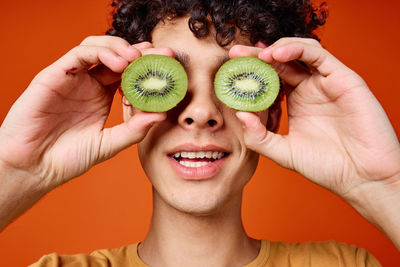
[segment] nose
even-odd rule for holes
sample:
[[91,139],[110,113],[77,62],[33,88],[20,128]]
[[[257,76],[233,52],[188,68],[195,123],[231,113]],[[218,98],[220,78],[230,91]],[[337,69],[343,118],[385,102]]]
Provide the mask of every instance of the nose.
[[215,131],[222,127],[223,123],[223,117],[220,110],[218,106],[219,104],[212,87],[209,91],[207,88],[195,88],[197,89],[189,90],[188,93],[189,101],[186,106],[178,116],[178,122],[184,129],[191,130],[202,129],[204,130]]

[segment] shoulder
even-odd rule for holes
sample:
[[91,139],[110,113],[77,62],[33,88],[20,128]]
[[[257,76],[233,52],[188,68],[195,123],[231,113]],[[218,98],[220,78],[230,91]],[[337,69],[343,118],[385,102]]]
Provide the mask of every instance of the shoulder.
[[366,266],[370,267],[381,266],[374,256],[368,253],[365,249],[339,242],[331,241],[324,242],[314,242],[294,243],[294,244],[283,242],[271,242],[270,251],[271,260],[291,262],[296,263],[295,265],[304,266],[358,266],[356,267]]
[[124,246],[119,248],[109,249],[103,249],[94,251],[90,254],[61,255],[53,253],[46,255],[39,259],[39,261],[29,266],[30,267],[61,267],[59,266],[68,267],[88,266],[95,267],[100,267],[123,266],[131,266],[131,259],[128,255],[132,255],[131,252],[135,252],[137,247],[137,243],[132,245]]
[[85,254],[65,255],[60,255],[56,253],[50,253],[52,254],[45,255],[39,259],[39,261],[29,266],[30,267],[57,267],[61,266],[74,267],[83,266],[104,267],[108,266],[107,259],[94,256]]

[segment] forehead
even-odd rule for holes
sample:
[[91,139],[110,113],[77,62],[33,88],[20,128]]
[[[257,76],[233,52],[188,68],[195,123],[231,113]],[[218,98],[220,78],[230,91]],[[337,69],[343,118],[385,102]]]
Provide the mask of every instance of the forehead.
[[235,44],[252,45],[247,37],[237,34],[238,37],[232,41],[232,43],[225,47],[219,46],[215,38],[215,31],[213,27],[210,28],[210,33],[207,37],[201,38],[197,38],[190,30],[188,24],[189,16],[185,17],[175,18],[171,20],[166,20],[157,24],[152,33],[152,42],[155,47],[168,47],[172,49],[178,57],[185,57],[184,62],[188,59],[192,60],[195,59],[205,59],[209,60],[209,63],[224,61],[228,56],[229,49]]

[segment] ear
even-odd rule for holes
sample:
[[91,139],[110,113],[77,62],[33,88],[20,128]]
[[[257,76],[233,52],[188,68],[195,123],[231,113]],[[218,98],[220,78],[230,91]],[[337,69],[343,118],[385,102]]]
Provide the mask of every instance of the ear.
[[276,133],[279,129],[281,116],[282,114],[282,110],[281,105],[282,101],[280,99],[276,99],[278,100],[268,109],[268,118],[266,126],[267,130]]

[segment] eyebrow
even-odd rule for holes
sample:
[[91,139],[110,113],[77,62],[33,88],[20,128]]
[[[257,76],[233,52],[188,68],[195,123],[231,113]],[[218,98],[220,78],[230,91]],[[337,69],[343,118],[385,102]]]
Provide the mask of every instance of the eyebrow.
[[[175,55],[175,59],[179,62],[180,62],[183,67],[188,67],[190,62],[190,55],[182,51],[174,51]],[[228,55],[219,57],[219,62],[217,66],[218,68],[230,59]]]

